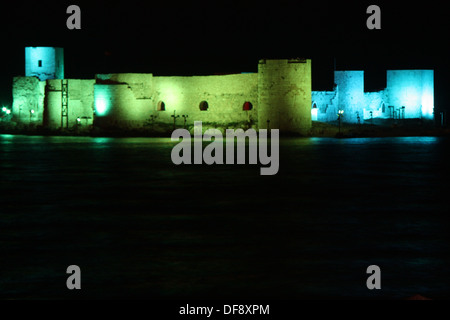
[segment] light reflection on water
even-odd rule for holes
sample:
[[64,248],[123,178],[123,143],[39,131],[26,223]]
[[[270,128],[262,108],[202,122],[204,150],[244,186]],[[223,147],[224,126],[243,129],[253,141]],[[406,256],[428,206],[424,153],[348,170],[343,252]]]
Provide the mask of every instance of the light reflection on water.
[[[289,298],[316,297],[375,297],[402,298],[415,294],[449,298],[449,256],[448,180],[449,174],[448,139],[431,137],[342,139],[317,138],[282,139],[280,149],[280,170],[277,176],[259,176],[259,165],[176,166],[171,163],[170,152],[175,143],[166,138],[31,137],[0,135],[1,201],[0,232],[0,298],[69,297],[64,285],[66,280],[65,267],[77,263],[83,270],[84,297],[266,297]],[[378,292],[369,291],[365,286],[367,267],[370,263],[381,266],[383,289]]]

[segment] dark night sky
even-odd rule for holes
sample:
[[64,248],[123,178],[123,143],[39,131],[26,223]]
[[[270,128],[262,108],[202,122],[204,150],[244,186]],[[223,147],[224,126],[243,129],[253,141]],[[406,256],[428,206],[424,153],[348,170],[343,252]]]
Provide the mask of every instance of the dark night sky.
[[[151,1],[91,1],[87,2],[65,1],[1,2],[0,10],[2,14],[0,34],[3,46],[1,52],[2,62],[0,102],[11,104],[11,80],[14,75],[24,75],[24,46],[60,46],[65,48],[65,77],[70,78],[92,78],[97,73],[130,72],[150,72],[156,75],[187,75],[244,72],[256,72],[258,58],[283,58],[304,57],[313,59],[313,90],[331,90],[333,82],[333,57],[338,70],[365,70],[365,91],[379,90],[385,86],[385,69],[420,69],[433,68],[435,72],[435,111],[448,107],[446,101],[450,96],[446,87],[450,75],[448,33],[450,24],[445,8],[441,4],[428,1],[420,5],[415,2],[374,2],[362,1],[354,2],[318,1],[191,1]],[[383,21],[381,30],[367,30],[366,25],[366,7],[371,4],[379,4]],[[82,12],[82,30],[68,30],[66,26],[66,8],[71,4],[78,4]]]

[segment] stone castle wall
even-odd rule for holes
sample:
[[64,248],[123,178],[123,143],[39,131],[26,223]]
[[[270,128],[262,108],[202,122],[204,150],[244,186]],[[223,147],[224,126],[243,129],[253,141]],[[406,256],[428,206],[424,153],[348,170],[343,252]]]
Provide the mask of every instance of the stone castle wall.
[[307,59],[294,59],[290,60],[260,60],[258,67],[258,122],[259,128],[279,128],[285,131],[305,134],[310,130],[311,126],[311,60]]
[[418,118],[433,119],[434,95],[434,70],[387,70],[387,85],[389,92],[389,105],[393,106],[396,110],[404,105],[405,109],[405,117],[410,118]]
[[[313,121],[336,122],[339,109],[344,111],[342,122],[359,123],[371,118],[391,118],[394,111],[404,109],[406,118],[433,118],[434,102],[434,70],[387,70],[387,89],[377,92],[364,92],[364,71],[335,71],[335,86],[333,91],[311,91],[311,60],[298,58],[281,60],[263,59],[258,62],[258,73],[202,76],[156,76],[146,73],[97,74],[94,79],[68,79],[68,127],[92,125],[109,129],[144,129],[150,127],[155,131],[166,131],[182,127],[191,128],[195,121],[203,121],[205,130],[212,127],[221,129],[232,128],[279,129],[285,132],[307,134]],[[63,49],[47,47],[26,47],[25,52],[26,77],[14,77],[13,82],[13,121],[25,124],[42,125],[49,128],[61,128],[61,82],[64,76]]]
[[[257,105],[257,74],[239,74],[215,76],[167,77],[155,77],[151,74],[116,74],[114,75],[97,75],[97,81],[94,86],[95,106],[95,124],[104,127],[141,128],[151,121],[155,127],[168,128],[173,126],[175,115],[177,127],[184,126],[184,116],[186,116],[186,125],[192,125],[195,120],[217,126],[228,127],[233,124],[239,126],[256,119]],[[253,110],[243,111],[244,102],[250,102]],[[209,106],[202,110],[200,104]]]
[[[359,115],[359,123],[374,118],[386,119],[393,118],[418,118],[428,120],[434,119],[434,70],[387,70],[387,89],[375,92],[364,92],[364,76],[363,71],[335,71],[335,80],[336,86],[334,91],[312,91],[312,100],[311,113],[315,121],[331,122],[336,121],[338,110],[345,110],[341,121],[351,123],[358,123]],[[318,110],[313,110],[315,105]]]
[[43,120],[45,89],[45,81],[39,81],[39,79],[35,77],[14,77],[12,87],[13,99],[12,112],[13,118],[16,122],[28,124],[42,124]]

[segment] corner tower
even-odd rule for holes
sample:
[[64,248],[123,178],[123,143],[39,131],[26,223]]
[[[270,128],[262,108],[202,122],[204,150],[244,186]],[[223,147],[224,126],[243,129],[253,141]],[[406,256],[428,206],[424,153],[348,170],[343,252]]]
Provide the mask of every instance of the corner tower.
[[64,79],[64,56],[62,48],[48,47],[25,47],[25,76],[29,77],[33,76],[38,77],[40,81],[44,81],[50,79]]
[[342,121],[348,123],[358,123],[358,116],[362,118],[363,117],[364,103],[364,71],[360,70],[353,70],[351,71],[335,71],[334,74],[335,84],[337,85],[338,95],[338,108],[344,111]]
[[430,120],[434,119],[434,70],[387,70],[387,87],[389,98],[389,104],[397,114],[398,114],[403,107],[404,117],[409,118],[420,118]]
[[311,127],[311,59],[299,59],[268,60],[264,59],[259,61],[258,68],[258,129],[279,129],[283,132],[287,132],[303,134],[307,134]]

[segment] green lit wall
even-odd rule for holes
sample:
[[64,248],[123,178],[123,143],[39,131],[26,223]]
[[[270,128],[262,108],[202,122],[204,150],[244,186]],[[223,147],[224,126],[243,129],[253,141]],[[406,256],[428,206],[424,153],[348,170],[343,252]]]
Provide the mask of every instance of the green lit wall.
[[267,128],[267,120],[269,120],[271,129],[277,128],[283,131],[307,134],[311,127],[311,59],[294,59],[292,60],[260,60],[258,67],[258,125],[260,129]]
[[[57,79],[51,79],[44,81],[40,81],[35,77],[15,77],[13,80],[13,121],[26,125],[30,124],[52,128],[57,128],[61,127],[61,80]],[[82,122],[86,124],[92,123],[94,102],[93,95],[94,84],[95,80],[68,79],[69,98],[68,103],[68,113],[69,127],[77,126],[77,118],[83,117],[92,118]]]
[[[93,122],[93,107],[94,103],[93,90],[94,80],[68,79],[68,86],[69,97],[68,104],[68,126],[71,127],[78,125],[77,118],[86,117],[91,118],[88,122],[88,124]],[[45,91],[46,89],[44,120],[44,125],[51,128],[57,128],[61,127],[61,114],[62,110],[61,99],[61,80],[47,80],[46,86]],[[84,120],[81,124],[87,124]]]
[[96,82],[94,86],[94,99],[95,119],[94,124],[100,127],[131,128],[139,128],[143,127],[145,120],[149,118],[152,110],[152,86],[153,78],[152,74],[100,74],[96,76]]
[[[172,115],[178,116],[176,120],[176,127],[183,127],[184,123],[183,115],[187,115],[187,127],[191,126],[194,121],[202,121],[205,125],[203,129],[210,127],[241,127],[252,124],[256,127],[257,115],[257,74],[239,74],[215,76],[161,77],[155,77],[151,74],[109,74],[107,75],[97,75],[95,87],[95,124],[101,127],[132,128],[142,128],[147,120],[152,116],[154,120],[154,129],[168,129],[173,128],[174,119]],[[248,111],[243,110],[243,104],[248,101],[254,107]],[[204,111],[200,110],[201,101],[207,101],[208,109]],[[159,111],[157,105],[163,101],[165,109]]]
[[[214,76],[168,77],[154,77],[154,84],[155,92],[152,107],[158,122],[170,123],[173,124],[173,119],[172,115],[180,115],[176,122],[181,126],[183,122],[182,115],[188,115],[188,123],[192,125],[194,121],[201,121],[205,124],[203,128],[205,131],[208,127],[223,128],[244,127],[250,125],[256,126],[258,108],[257,97],[257,73],[251,74],[238,74]],[[156,111],[157,105],[159,101],[164,101],[166,111]],[[243,104],[248,101],[253,105],[252,110],[247,111],[243,109]],[[200,110],[200,103],[206,101],[209,108],[205,111]]]
[[[204,131],[212,127],[221,129],[232,128],[279,129],[283,131],[307,134],[311,127],[312,114],[315,121],[336,122],[338,110],[344,110],[343,121],[353,123],[361,122],[370,118],[390,118],[390,105],[397,109],[405,105],[407,118],[419,118],[432,119],[434,110],[434,70],[388,70],[387,75],[387,88],[378,92],[364,92],[364,71],[335,71],[335,90],[311,92],[311,59],[281,59],[263,59],[258,62],[258,73],[203,76],[176,76],[160,77],[142,73],[100,74],[89,80],[69,79],[69,127],[78,125],[78,118],[92,118],[81,123],[112,128],[143,128],[151,122],[153,129],[165,131],[173,128],[175,115],[177,129],[184,126],[183,116],[187,116],[187,128],[191,128],[194,121],[202,121]],[[25,52],[26,77],[14,77],[13,82],[13,120],[20,123],[42,125],[52,128],[61,128],[61,79],[64,74],[63,49],[50,47],[26,47]],[[207,110],[201,110],[200,105],[203,101],[208,104]],[[252,106],[251,110],[244,109],[244,104]]]
[[42,124],[43,118],[45,87],[45,81],[39,81],[39,79],[35,77],[14,77],[12,86],[13,96],[13,105],[12,107],[13,121],[20,123],[30,124]]

